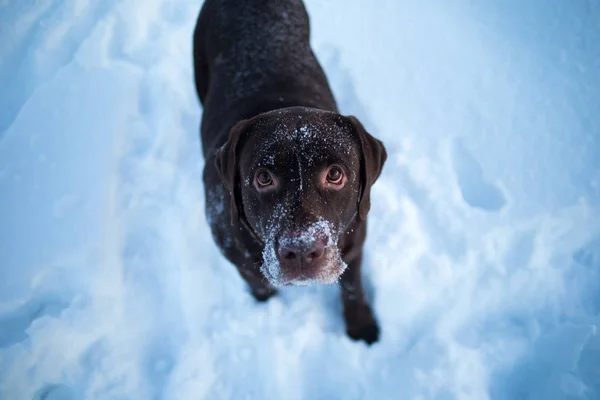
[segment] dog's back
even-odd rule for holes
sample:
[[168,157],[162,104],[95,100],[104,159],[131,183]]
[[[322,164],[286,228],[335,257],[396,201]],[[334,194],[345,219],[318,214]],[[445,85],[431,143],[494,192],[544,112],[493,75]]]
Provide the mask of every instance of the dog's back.
[[224,143],[229,130],[235,122],[270,110],[292,106],[304,106],[336,111],[336,105],[325,76],[309,45],[309,19],[305,8],[301,0],[207,0],[202,8],[194,36],[194,50],[195,78],[198,95],[203,105],[202,140],[205,155]]

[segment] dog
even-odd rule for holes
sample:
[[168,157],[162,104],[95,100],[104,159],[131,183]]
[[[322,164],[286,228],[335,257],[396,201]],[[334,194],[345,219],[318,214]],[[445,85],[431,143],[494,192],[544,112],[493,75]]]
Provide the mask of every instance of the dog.
[[235,265],[256,300],[265,301],[276,293],[278,286],[340,282],[346,331],[350,338],[371,343],[378,341],[380,329],[364,294],[361,281],[361,267],[371,189],[381,172],[387,156],[383,143],[369,134],[356,117],[340,115],[325,74],[309,44],[309,17],[302,0],[206,0],[199,14],[193,36],[193,55],[196,91],[203,108],[200,133],[205,164],[203,172],[207,218],[215,241],[226,258]]

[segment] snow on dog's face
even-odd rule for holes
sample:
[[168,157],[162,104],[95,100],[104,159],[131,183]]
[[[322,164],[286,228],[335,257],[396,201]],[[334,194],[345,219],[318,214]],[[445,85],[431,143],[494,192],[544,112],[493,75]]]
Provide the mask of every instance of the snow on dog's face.
[[225,187],[229,190],[232,220],[241,219],[264,244],[262,272],[272,285],[323,283],[335,282],[346,267],[338,245],[340,236],[355,218],[365,218],[368,211],[370,186],[378,176],[385,159],[385,151],[382,144],[365,132],[356,119],[329,112],[305,108],[291,108],[269,112],[239,123],[232,129],[228,142],[218,151],[217,164]]

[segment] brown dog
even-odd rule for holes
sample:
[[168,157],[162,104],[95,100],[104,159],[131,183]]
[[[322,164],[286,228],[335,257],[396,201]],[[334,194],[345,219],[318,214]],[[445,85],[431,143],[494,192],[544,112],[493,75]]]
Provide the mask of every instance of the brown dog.
[[207,214],[214,238],[228,260],[236,266],[257,300],[264,301],[276,292],[274,287],[289,284],[329,283],[340,281],[347,331],[350,337],[372,343],[378,339],[379,329],[363,293],[361,279],[362,249],[366,234],[366,219],[370,206],[370,190],[380,173],[386,158],[386,152],[382,143],[370,135],[355,118],[340,115],[324,73],[309,45],[309,22],[306,10],[301,0],[206,0],[200,13],[194,35],[194,63],[197,92],[203,107],[201,136],[205,161],[204,178]]

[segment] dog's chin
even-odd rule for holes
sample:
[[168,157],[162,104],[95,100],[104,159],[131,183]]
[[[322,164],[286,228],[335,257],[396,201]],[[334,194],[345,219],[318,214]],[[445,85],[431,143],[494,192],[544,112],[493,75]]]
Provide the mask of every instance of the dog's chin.
[[347,266],[341,258],[337,249],[332,247],[326,249],[325,256],[321,263],[308,269],[304,269],[300,268],[291,270],[283,267],[278,261],[271,260],[270,265],[264,264],[261,268],[262,273],[272,286],[276,287],[289,285],[306,286],[317,284],[331,284],[337,282]]
[[339,278],[343,272],[345,268],[338,273],[336,272],[319,273],[317,277],[298,275],[300,276],[293,276],[292,278],[288,278],[287,281],[284,281],[283,285],[310,286],[316,284],[331,284],[337,282]]

